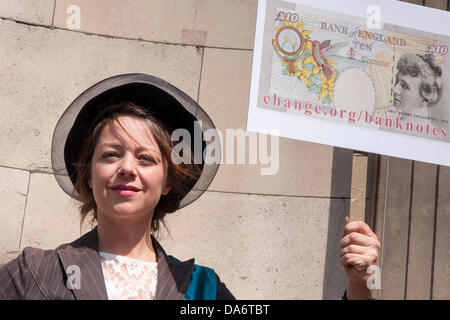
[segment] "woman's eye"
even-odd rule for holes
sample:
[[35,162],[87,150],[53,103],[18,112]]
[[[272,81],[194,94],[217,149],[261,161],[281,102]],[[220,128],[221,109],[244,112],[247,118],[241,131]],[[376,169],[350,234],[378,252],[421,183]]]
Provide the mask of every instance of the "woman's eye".
[[141,157],[140,155],[140,159],[145,161],[148,162],[155,163],[155,160],[151,157],[146,155],[142,155]]
[[119,156],[118,153],[114,152],[107,152],[103,154],[102,157],[102,158],[106,158],[117,157]]

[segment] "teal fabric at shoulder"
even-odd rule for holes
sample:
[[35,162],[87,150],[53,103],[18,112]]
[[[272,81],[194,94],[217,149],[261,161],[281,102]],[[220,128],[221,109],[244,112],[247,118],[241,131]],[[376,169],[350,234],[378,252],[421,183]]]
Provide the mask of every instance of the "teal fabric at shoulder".
[[[185,295],[184,300],[216,300],[217,296],[217,281],[215,273],[213,269],[207,267],[194,264],[193,270],[189,286]],[[168,256],[178,262],[180,261],[172,256]]]

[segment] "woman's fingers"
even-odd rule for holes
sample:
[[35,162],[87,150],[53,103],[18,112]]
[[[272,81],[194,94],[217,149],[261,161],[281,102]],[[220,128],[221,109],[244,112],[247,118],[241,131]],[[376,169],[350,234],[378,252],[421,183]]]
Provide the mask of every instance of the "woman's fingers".
[[343,237],[340,241],[340,245],[342,249],[352,244],[362,246],[369,247],[373,247],[379,249],[380,245],[378,241],[376,236],[374,237],[365,235],[358,232],[351,232]]
[[367,271],[369,267],[376,264],[381,246],[376,235],[364,221],[356,221],[350,222],[347,216],[345,225],[343,235],[340,241],[341,251],[340,255],[341,259],[341,263],[344,267],[344,270],[350,283],[359,288],[365,287],[368,275]]
[[347,216],[346,218],[346,224],[344,228],[343,235],[344,236],[353,232],[358,232],[367,235],[367,236],[376,237],[376,236],[369,226],[364,222],[362,221],[355,221],[349,222],[349,220]]
[[355,267],[360,270],[364,270],[365,269],[371,265],[376,264],[377,260],[377,256],[375,255],[364,255],[348,253],[341,257],[341,261],[344,266]]
[[352,244],[351,244],[341,249],[340,256],[341,257],[345,255],[350,253],[353,254],[358,254],[362,255],[367,254],[377,255],[378,254],[378,250],[374,247],[369,247]]

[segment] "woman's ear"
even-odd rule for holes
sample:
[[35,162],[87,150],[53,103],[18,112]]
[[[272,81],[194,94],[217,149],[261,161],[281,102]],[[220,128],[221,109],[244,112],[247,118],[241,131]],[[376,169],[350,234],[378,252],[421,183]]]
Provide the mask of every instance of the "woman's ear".
[[164,159],[164,163],[163,164],[165,172],[164,175],[164,186],[162,189],[161,195],[167,195],[170,191],[173,185],[172,181],[169,175],[169,172],[167,160]]
[[90,179],[88,179],[88,185],[91,190],[92,188],[92,180]]
[[172,184],[170,180],[168,179],[167,179],[164,186],[161,194],[163,195],[167,195],[170,191],[172,187]]

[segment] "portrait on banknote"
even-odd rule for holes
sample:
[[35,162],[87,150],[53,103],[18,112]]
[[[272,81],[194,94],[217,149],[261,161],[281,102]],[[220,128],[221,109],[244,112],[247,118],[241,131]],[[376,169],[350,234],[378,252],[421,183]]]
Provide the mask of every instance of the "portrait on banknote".
[[437,119],[442,119],[442,117],[433,117],[434,106],[439,103],[443,93],[442,69],[436,61],[433,55],[429,54],[405,54],[401,56],[397,64],[397,72],[395,76],[395,82],[392,92],[394,105],[400,113],[403,120],[409,121],[413,121],[417,119],[424,124],[436,126]]
[[336,123],[345,126],[392,133],[396,135],[420,138],[423,144],[430,140],[447,144],[450,140],[450,68],[449,57],[450,37],[444,34],[431,33],[386,22],[382,28],[369,28],[366,19],[306,5],[301,1],[264,0],[259,2],[265,4],[262,40],[259,44],[261,52],[257,90],[253,101],[256,108],[281,112],[291,118],[300,117]]

